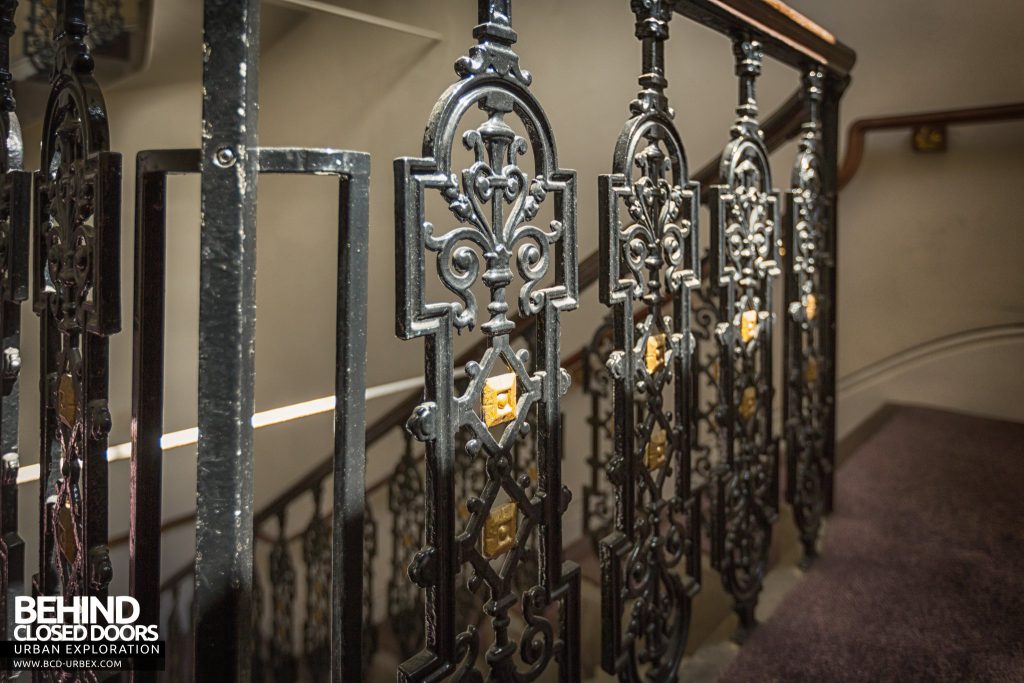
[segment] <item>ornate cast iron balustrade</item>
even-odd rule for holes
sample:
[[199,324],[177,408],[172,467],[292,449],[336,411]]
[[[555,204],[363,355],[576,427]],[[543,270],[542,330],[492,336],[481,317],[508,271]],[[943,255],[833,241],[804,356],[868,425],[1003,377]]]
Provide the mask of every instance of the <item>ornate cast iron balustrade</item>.
[[[692,601],[700,581],[700,495],[691,488],[690,437],[691,362],[690,291],[698,286],[698,226],[699,186],[689,180],[684,149],[665,96],[664,47],[673,4],[656,0],[635,0],[636,36],[643,42],[642,90],[631,106],[633,117],[624,126],[615,149],[613,174],[599,177],[600,245],[603,262],[598,295],[613,311],[614,350],[606,363],[614,380],[614,454],[606,469],[615,489],[614,531],[601,542],[603,634],[602,666],[623,681],[675,681],[686,643]],[[646,303],[645,313],[635,310]]]
[[816,545],[823,517],[831,501],[832,464],[827,446],[834,400],[827,383],[834,357],[829,352],[832,340],[828,324],[831,306],[826,277],[833,267],[829,217],[831,202],[825,181],[821,121],[824,75],[820,69],[812,68],[803,75],[808,113],[792,174],[792,190],[787,194],[786,313],[786,338],[785,417],[787,456],[786,500],[791,504],[803,547],[805,562],[810,562],[817,554]]
[[[375,643],[371,582],[377,527],[363,494],[361,367],[365,266],[366,158],[346,151],[260,149],[256,134],[257,0],[207,0],[203,149],[143,152],[138,162],[133,416],[135,420],[130,582],[147,622],[160,620],[159,568],[166,175],[201,172],[203,192],[198,563],[194,590],[174,579],[164,604],[171,680],[276,679],[364,678]],[[404,680],[533,680],[559,673],[563,681],[579,680],[579,572],[562,558],[561,520],[570,499],[561,484],[559,403],[568,383],[559,361],[559,315],[577,305],[574,174],[558,168],[550,127],[517,63],[507,0],[481,2],[478,44],[457,66],[461,79],[438,101],[424,140],[423,158],[398,160],[399,333],[426,338],[428,390],[409,427],[427,446],[425,483],[410,445],[389,491],[394,541],[388,610],[403,657]],[[592,480],[584,487],[585,529],[603,551],[607,624],[603,665],[624,680],[670,680],[677,669],[699,576],[701,490],[708,483],[712,558],[750,628],[777,506],[777,447],[771,425],[772,279],[777,273],[779,218],[752,92],[761,57],[752,38],[737,41],[741,90],[740,116],[719,170],[725,184],[711,191],[712,241],[704,286],[697,292],[697,195],[664,94],[663,45],[672,8],[723,30],[755,30],[721,13],[723,2],[636,0],[637,34],[644,43],[643,88],[620,140],[612,175],[602,180],[602,298],[613,308],[612,335],[597,331],[585,383],[592,396]],[[100,595],[109,576],[105,530],[106,345],[117,324],[119,157],[108,152],[102,99],[91,78],[82,1],[58,3],[54,74],[37,189],[35,303],[42,325],[42,545],[38,592]],[[335,174],[340,184],[337,431],[332,467],[303,481],[291,497],[251,516],[251,430],[256,176],[261,172]],[[810,109],[788,200],[784,359],[788,493],[809,559],[831,498],[835,329],[835,114],[846,66],[822,43],[805,50],[761,33],[771,54],[806,70],[810,53],[832,55],[805,76]],[[5,141],[0,188],[0,325],[3,335],[1,600],[25,590],[16,512],[18,303],[26,296],[30,175],[18,172],[20,145],[4,58],[0,67],[0,113]],[[484,332],[464,382],[454,380],[453,336],[478,327]],[[280,530],[259,573],[248,553],[227,553],[259,542],[250,534],[277,523]],[[312,497],[315,511],[300,533],[284,534],[292,501]],[[434,230],[425,205],[440,196],[456,225]],[[14,1],[0,0],[0,32],[10,38]],[[334,473],[333,510],[325,520],[321,490]],[[515,339],[536,320],[538,336],[523,346]],[[716,395],[697,395],[698,375]],[[588,284],[597,277],[597,256],[589,260]],[[476,104],[484,121],[468,121]],[[428,259],[438,276],[428,284]]]
[[725,184],[713,187],[710,203],[712,226],[712,275],[718,307],[717,343],[719,396],[716,417],[723,466],[714,473],[712,564],[721,574],[740,620],[740,639],[755,623],[755,609],[765,573],[773,526],[778,510],[778,446],[773,433],[773,281],[779,274],[779,216],[778,193],[773,189],[766,149],[758,126],[755,84],[763,58],[760,43],[741,36],[733,44],[740,87],[740,99],[731,140],[723,152],[721,174]]
[[[34,308],[40,319],[41,434],[40,453],[40,567],[33,584],[36,594],[104,597],[113,574],[107,546],[107,437],[112,423],[107,403],[109,367],[108,337],[120,330],[119,260],[121,155],[109,152],[108,122],[102,93],[92,76],[93,61],[85,41],[84,0],[59,1],[54,39],[55,62],[51,76],[51,90],[43,123],[41,170],[36,174],[33,225],[34,259]],[[95,674],[86,672],[83,680],[96,680]]]
[[[510,20],[510,0],[479,0],[478,45],[455,65],[460,78],[439,100],[429,120],[421,158],[395,160],[398,252],[397,329],[402,338],[426,338],[426,397],[409,421],[409,431],[426,444],[425,545],[410,565],[410,577],[425,590],[425,649],[399,666],[400,679],[419,682],[454,675],[456,679],[483,680],[476,667],[487,666],[489,680],[529,681],[556,665],[562,681],[579,681],[579,568],[562,560],[561,518],[571,498],[561,482],[559,405],[570,378],[560,366],[559,321],[561,312],[577,308],[575,208],[575,174],[559,168],[548,119],[528,89],[532,77],[519,67]],[[455,528],[455,432],[467,431],[466,451],[485,461],[485,483],[467,503],[469,518],[461,532]],[[455,395],[452,333],[472,330],[480,320],[473,285],[486,287],[488,319],[479,325],[489,343],[481,358],[466,365],[468,388]],[[456,580],[460,569],[469,570],[468,588],[488,591],[484,611],[490,618],[493,640],[481,662],[481,632],[472,624],[456,624]],[[519,315],[538,318],[537,342],[532,352],[511,347],[508,294],[517,278]],[[527,473],[514,474],[515,442],[526,436],[529,412],[536,411],[537,439],[530,459],[539,473],[535,483]],[[452,165],[456,134],[474,105],[483,111],[487,120],[460,136],[475,160],[464,170]],[[516,589],[515,581],[529,542],[536,535],[540,564],[528,590]],[[425,214],[426,194],[441,195],[457,227],[437,230]],[[436,258],[438,278],[455,296],[455,301],[430,301],[427,296],[426,263],[431,254]],[[545,205],[554,211],[547,229],[531,224]],[[529,177],[518,161],[531,152],[536,166]],[[526,139],[516,133],[509,118],[515,117],[527,131]],[[525,623],[517,638],[512,633],[513,616]]]
[[[17,0],[3,0],[0,4],[0,152],[0,334],[2,341],[0,364],[0,491],[0,640],[10,640],[14,597],[25,594],[24,574],[25,568],[24,543],[19,534],[17,477],[19,470],[19,440],[18,436],[20,348],[20,306],[27,297],[28,281],[31,186],[31,174],[22,170],[23,145],[11,87],[9,48],[15,30],[14,19]],[[0,680],[7,680],[7,672],[0,672]]]

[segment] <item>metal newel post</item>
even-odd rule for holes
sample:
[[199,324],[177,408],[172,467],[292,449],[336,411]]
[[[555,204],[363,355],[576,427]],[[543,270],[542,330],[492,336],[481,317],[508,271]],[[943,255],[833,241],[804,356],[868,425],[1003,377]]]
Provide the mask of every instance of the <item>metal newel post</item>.
[[204,7],[203,121],[201,167],[201,207],[198,420],[199,425],[194,629],[197,681],[249,681],[252,639],[253,443],[255,324],[256,208],[258,170],[257,99],[260,0],[206,0]]

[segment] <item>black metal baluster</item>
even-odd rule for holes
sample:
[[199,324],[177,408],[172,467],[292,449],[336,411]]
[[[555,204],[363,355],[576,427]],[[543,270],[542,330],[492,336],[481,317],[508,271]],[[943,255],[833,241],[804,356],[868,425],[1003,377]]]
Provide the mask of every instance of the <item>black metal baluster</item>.
[[615,490],[614,528],[601,542],[603,635],[602,667],[623,681],[675,681],[687,641],[692,599],[700,587],[700,495],[691,489],[691,422],[692,374],[691,291],[699,287],[698,215],[700,191],[697,183],[689,180],[684,148],[665,95],[664,42],[668,37],[673,4],[659,0],[633,1],[637,38],[642,41],[643,73],[639,80],[642,90],[631,106],[632,118],[624,125],[615,149],[612,174],[599,177],[601,265],[600,300],[612,308],[614,348],[607,362],[613,384],[614,452],[606,470]]
[[108,405],[108,337],[120,330],[119,252],[121,156],[110,152],[106,111],[101,91],[92,76],[93,62],[85,39],[89,31],[84,19],[84,0],[60,0],[54,34],[55,61],[43,129],[41,167],[36,179],[33,239],[35,243],[34,308],[40,318],[40,431],[40,570],[34,582],[37,594],[105,597],[112,571],[107,544],[107,436],[112,425]]
[[[410,566],[410,577],[426,590],[425,649],[399,666],[399,680],[420,681],[465,675],[485,664],[492,680],[509,681],[535,677],[557,662],[561,681],[579,681],[579,568],[562,560],[561,518],[571,497],[561,482],[559,405],[570,377],[560,366],[559,315],[578,306],[574,173],[558,168],[549,123],[528,89],[531,77],[521,69],[512,47],[517,37],[510,24],[510,0],[479,0],[478,45],[455,65],[460,78],[437,102],[424,137],[423,158],[396,159],[397,329],[402,338],[425,338],[426,383],[424,401],[409,420],[408,430],[427,445],[426,542]],[[464,429],[471,433],[465,448],[486,460],[486,483],[468,501],[469,520],[461,533],[455,528],[455,432]],[[456,577],[461,567],[470,570],[469,587],[488,590],[483,610],[490,618],[495,638],[480,663],[480,632],[472,624],[461,626],[456,619]],[[480,360],[467,363],[468,389],[455,394],[452,352],[453,332],[471,331],[479,323],[490,344]],[[517,276],[520,317],[536,317],[538,328],[531,373],[531,352],[511,348],[507,293]],[[526,417],[537,407],[536,463],[539,477],[535,491],[528,496],[529,475],[514,476],[514,444],[527,432]],[[538,584],[521,593],[512,586],[530,536],[538,533]],[[469,168],[459,170],[451,161],[461,119],[477,105],[488,120],[461,135],[462,143],[476,158]],[[426,193],[438,192],[448,205],[455,228],[437,227],[425,220]],[[427,301],[425,268],[435,254],[438,277],[454,295],[454,301]],[[518,601],[526,626],[521,638],[511,637],[509,611]],[[554,219],[545,229],[530,224],[543,205],[553,204]],[[487,289],[486,319],[481,322],[473,287],[478,281]],[[536,173],[529,177],[517,163],[529,151],[534,155]],[[529,139],[518,136],[506,118],[521,121]],[[541,288],[540,283],[553,274],[555,283]],[[558,624],[548,608],[558,603]]]
[[256,218],[258,169],[258,87],[260,0],[206,0],[204,6],[203,113],[201,165],[201,220],[200,259],[197,508],[194,635],[197,681],[221,682],[249,679],[252,648],[253,440],[255,332]]
[[[163,431],[164,390],[163,386],[167,180],[168,174],[197,173],[200,161],[199,150],[153,150],[140,152],[136,159],[136,206],[135,223],[132,403],[133,430],[131,435],[132,453],[129,529],[129,591],[140,603],[140,623],[160,623],[160,560],[162,512],[162,459],[161,438]],[[153,671],[131,671],[133,681],[151,681],[156,677]]]
[[786,331],[785,415],[787,458],[786,498],[791,505],[804,550],[804,566],[817,556],[816,545],[827,503],[829,484],[833,475],[825,444],[831,406],[825,383],[830,359],[825,354],[827,314],[826,274],[831,267],[828,239],[830,204],[824,184],[820,111],[823,94],[823,71],[813,67],[804,74],[805,95],[808,105],[808,119],[805,124],[791,178],[792,190],[787,193],[786,248]]
[[831,513],[833,508],[834,484],[836,458],[837,324],[838,214],[839,189],[838,178],[840,124],[839,117],[840,102],[850,81],[850,76],[838,76],[831,72],[826,72],[822,84],[823,91],[821,116],[822,156],[822,180],[823,192],[831,210],[827,213],[825,242],[827,255],[821,264],[825,271],[822,278],[825,300],[821,316],[825,324],[822,333],[822,344],[825,367],[822,382],[822,392],[827,411],[824,428],[824,459],[830,469],[825,481],[825,513]]
[[323,518],[321,513],[322,481],[313,490],[314,508],[312,517],[302,539],[303,557],[306,574],[306,610],[303,631],[303,651],[310,677],[314,681],[324,681],[329,678],[330,666],[330,594],[331,542],[329,521]]
[[423,610],[423,594],[420,588],[408,580],[407,571],[417,549],[422,545],[424,536],[423,510],[424,506],[424,484],[413,452],[412,437],[405,434],[405,449],[388,483],[388,507],[392,517],[391,541],[392,545],[390,572],[387,591],[388,595],[387,614],[389,624],[403,659],[409,658],[423,646],[424,631],[422,618]]
[[599,554],[600,541],[611,532],[614,524],[614,490],[608,478],[607,467],[612,458],[613,436],[612,379],[606,365],[608,358],[614,347],[610,315],[597,328],[587,348],[586,356],[583,362],[583,390],[588,394],[590,402],[590,413],[586,421],[590,429],[590,451],[586,461],[588,469],[588,479],[583,488],[583,533],[588,538],[595,556]]
[[296,590],[296,574],[292,560],[285,525],[285,515],[282,511],[278,517],[278,535],[271,549],[269,564],[269,577],[271,588],[271,633],[269,647],[270,670],[275,681],[296,681],[298,669],[298,661],[295,653],[293,633],[294,615],[294,605]]
[[[22,170],[23,146],[11,86],[9,50],[11,38],[15,31],[14,16],[17,6],[17,0],[3,0],[0,4],[0,133],[2,139],[0,146],[0,334],[2,341],[0,364],[0,458],[0,562],[0,640],[12,639],[14,597],[24,594],[25,551],[18,524],[18,506],[19,438],[18,434],[20,350],[20,306],[27,297],[28,280],[31,186],[31,174]],[[8,680],[8,673],[0,673],[0,680]]]
[[755,85],[763,59],[760,43],[740,35],[733,43],[740,94],[736,121],[731,131],[732,139],[723,152],[720,174],[725,183],[711,188],[711,261],[719,323],[714,334],[719,345],[719,403],[716,416],[722,467],[715,476],[712,564],[722,575],[725,589],[731,596],[741,624],[737,637],[741,641],[755,624],[755,609],[766,569],[772,529],[778,510],[778,445],[773,435],[772,412],[774,391],[772,369],[773,319],[773,281],[779,274],[779,218],[778,193],[772,186],[767,150],[759,130]]
[[373,658],[378,647],[379,639],[378,628],[374,620],[374,595],[373,591],[374,563],[377,554],[378,536],[378,524],[372,512],[372,507],[367,503],[364,514],[365,523],[364,530],[362,566],[362,669],[364,677],[368,677]]
[[264,592],[258,569],[254,562],[253,589],[253,629],[254,647],[253,651],[251,681],[255,683],[266,683],[266,653],[267,639],[264,634],[263,629],[264,601]]

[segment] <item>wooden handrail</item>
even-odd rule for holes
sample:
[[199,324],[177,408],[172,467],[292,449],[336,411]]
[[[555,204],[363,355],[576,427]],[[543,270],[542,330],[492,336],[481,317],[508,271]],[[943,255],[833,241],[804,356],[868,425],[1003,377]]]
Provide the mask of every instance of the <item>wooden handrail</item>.
[[762,43],[765,53],[782,62],[801,70],[810,64],[817,64],[838,76],[847,76],[856,61],[856,53],[827,30],[779,0],[677,0],[674,11],[729,36],[741,30]]
[[975,124],[1024,119],[1024,101],[1006,104],[928,112],[924,112],[858,119],[848,128],[846,150],[844,158],[839,170],[839,189],[845,187],[852,179],[858,170],[863,158],[866,134],[872,131],[899,129],[912,129],[922,126],[943,126],[961,124]]

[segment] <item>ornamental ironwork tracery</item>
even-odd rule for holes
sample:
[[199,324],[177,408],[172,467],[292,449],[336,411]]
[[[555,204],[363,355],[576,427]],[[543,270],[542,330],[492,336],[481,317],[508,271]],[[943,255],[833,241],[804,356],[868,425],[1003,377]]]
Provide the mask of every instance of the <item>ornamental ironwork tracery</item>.
[[766,569],[772,529],[778,511],[778,446],[773,433],[772,415],[773,397],[772,353],[773,335],[773,281],[779,274],[779,218],[778,193],[772,187],[767,151],[759,127],[754,85],[764,59],[759,42],[738,36],[733,45],[741,91],[736,121],[731,130],[732,139],[723,152],[720,174],[725,184],[712,187],[711,205],[712,237],[712,274],[718,308],[718,322],[715,334],[719,349],[718,374],[719,402],[717,420],[721,464],[715,471],[713,487],[712,564],[720,573],[740,620],[739,640],[755,625],[755,610]]
[[614,530],[600,544],[603,620],[602,667],[623,681],[674,681],[685,649],[693,597],[700,587],[700,495],[691,488],[690,411],[692,376],[691,291],[698,286],[698,229],[699,185],[689,180],[684,149],[665,96],[664,49],[673,4],[656,0],[635,0],[636,35],[643,43],[642,90],[631,106],[633,116],[622,129],[615,151],[613,174],[600,177],[601,301],[613,309],[614,348],[606,364],[613,379],[614,451],[606,470],[615,490]]
[[829,417],[834,405],[825,383],[832,357],[828,354],[827,322],[830,308],[825,277],[832,265],[828,218],[832,205],[825,189],[820,112],[822,102],[824,73],[816,67],[805,72],[803,79],[808,111],[791,177],[792,190],[787,195],[787,205],[786,332],[786,375],[785,420],[787,453],[787,476],[786,497],[792,508],[804,550],[804,561],[809,562],[817,555],[816,543],[827,506],[832,470],[826,447]]
[[[479,0],[478,44],[455,65],[460,79],[437,102],[424,135],[423,158],[395,160],[398,252],[397,329],[402,338],[426,338],[426,398],[407,423],[411,433],[426,445],[425,544],[412,561],[408,575],[425,590],[425,649],[399,666],[400,680],[484,680],[503,681],[530,682],[556,666],[562,681],[579,680],[579,568],[562,560],[561,518],[571,498],[560,472],[560,399],[568,389],[569,375],[560,367],[559,320],[561,312],[577,308],[575,174],[559,168],[547,117],[529,90],[531,76],[521,69],[512,46],[517,38],[510,21],[511,0]],[[455,432],[467,431],[466,451],[484,461],[485,483],[467,499],[468,519],[460,531],[455,521]],[[471,592],[484,591],[484,607],[493,636],[483,659],[482,628],[456,622],[456,583],[459,570],[468,571]],[[455,392],[452,333],[472,331],[478,324],[488,343],[482,357],[465,365],[466,391]],[[514,349],[509,338],[516,326],[507,298],[517,298],[519,318],[537,318],[537,342],[532,349]],[[531,432],[528,416],[536,420],[536,439],[529,459],[538,472],[537,482],[515,467],[516,444]],[[438,230],[426,217],[427,194],[441,195],[456,227]],[[432,256],[440,282],[454,295],[451,301],[429,301],[425,271]],[[528,588],[518,585],[527,549],[535,536],[539,565]],[[458,132],[473,161],[460,170],[452,161]],[[485,122],[464,129],[471,108],[482,110]],[[474,285],[487,291],[486,321],[479,309]],[[534,224],[545,209],[554,215],[545,228]],[[519,162],[533,155],[534,171],[529,176]]]
[[[107,546],[107,437],[112,423],[108,407],[108,337],[120,330],[119,270],[120,154],[108,153],[108,127],[102,94],[92,76],[93,62],[85,41],[84,0],[60,0],[54,38],[55,62],[51,78],[51,90],[43,124],[42,167],[36,179],[33,237],[35,244],[34,309],[40,317],[42,395],[40,482],[45,509],[41,517],[40,570],[34,589],[44,595],[104,597],[113,572]],[[57,679],[95,680],[95,673],[55,673]]]

